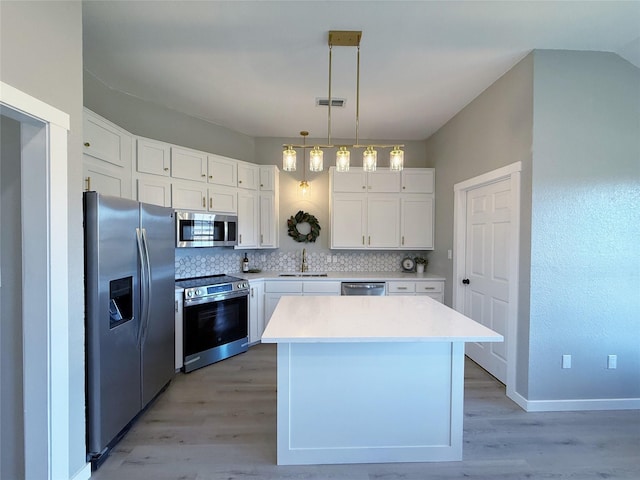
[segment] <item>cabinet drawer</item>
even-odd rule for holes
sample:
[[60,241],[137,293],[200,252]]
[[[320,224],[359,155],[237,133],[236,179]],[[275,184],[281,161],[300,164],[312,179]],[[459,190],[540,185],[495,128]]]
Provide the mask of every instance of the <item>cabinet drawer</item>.
[[265,292],[270,293],[302,293],[302,281],[274,281],[270,282],[265,282]]
[[340,295],[340,282],[309,281],[304,281],[303,284],[303,290],[305,294],[312,294],[316,293]]
[[424,294],[441,293],[443,290],[443,282],[434,281],[432,282],[416,282],[416,292],[420,294]]
[[388,294],[395,293],[400,293],[411,294],[415,293],[415,282],[397,282],[388,282],[387,284]]

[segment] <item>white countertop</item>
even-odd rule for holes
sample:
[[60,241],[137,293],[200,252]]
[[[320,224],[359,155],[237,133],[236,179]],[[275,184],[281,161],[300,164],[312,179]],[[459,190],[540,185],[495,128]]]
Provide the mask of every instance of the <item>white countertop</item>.
[[279,276],[283,274],[293,273],[298,274],[301,272],[262,271],[264,272],[251,274],[245,273],[233,273],[232,275],[249,280],[276,280],[289,281],[293,280],[334,281],[408,281],[425,280],[444,281],[447,279],[443,276],[430,273],[416,273],[392,272],[326,272],[328,276]]
[[427,296],[286,296],[281,298],[262,336],[262,343],[358,342],[500,342],[504,340],[501,335]]

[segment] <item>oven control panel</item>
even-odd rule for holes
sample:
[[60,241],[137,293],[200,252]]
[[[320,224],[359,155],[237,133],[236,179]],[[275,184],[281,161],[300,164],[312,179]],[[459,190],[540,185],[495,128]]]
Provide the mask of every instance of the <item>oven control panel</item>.
[[217,296],[235,292],[248,291],[249,285],[247,281],[237,281],[239,282],[211,285],[205,285],[185,289],[184,294],[186,299],[195,299],[212,296]]

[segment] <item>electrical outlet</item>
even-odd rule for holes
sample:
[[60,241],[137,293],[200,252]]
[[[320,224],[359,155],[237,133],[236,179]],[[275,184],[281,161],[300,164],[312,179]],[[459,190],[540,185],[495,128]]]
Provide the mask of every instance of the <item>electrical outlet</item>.
[[267,261],[266,260],[266,255],[262,254],[260,257],[260,260],[263,262]]
[[336,253],[334,256],[333,254],[333,262],[336,263],[338,262],[338,257]]
[[607,368],[610,369],[616,369],[617,367],[617,355],[608,355],[607,360]]
[[562,368],[565,369],[570,369],[571,367],[572,360],[571,355],[565,355],[567,354],[563,355],[562,356]]
[[331,260],[332,258],[330,254],[327,254],[326,257],[326,263],[331,263]]

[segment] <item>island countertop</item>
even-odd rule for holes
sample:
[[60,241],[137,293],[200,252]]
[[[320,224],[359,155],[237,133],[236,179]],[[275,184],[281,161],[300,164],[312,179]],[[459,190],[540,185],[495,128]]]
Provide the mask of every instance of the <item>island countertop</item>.
[[426,296],[290,296],[281,298],[262,336],[262,343],[322,343],[355,342],[501,342],[505,339],[501,335],[452,309]]

